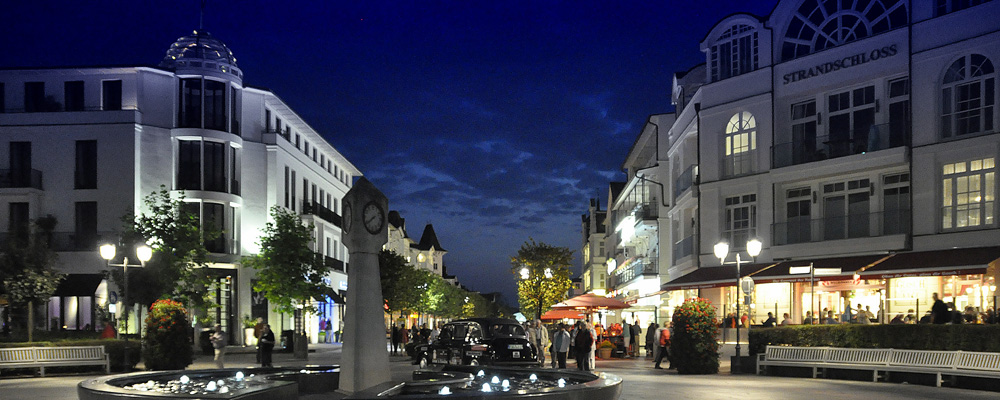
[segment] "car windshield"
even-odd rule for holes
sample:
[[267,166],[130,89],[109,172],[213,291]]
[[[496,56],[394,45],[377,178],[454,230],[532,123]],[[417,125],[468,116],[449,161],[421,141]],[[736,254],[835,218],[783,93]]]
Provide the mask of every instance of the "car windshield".
[[522,326],[515,324],[494,324],[492,330],[494,336],[526,336],[525,332]]

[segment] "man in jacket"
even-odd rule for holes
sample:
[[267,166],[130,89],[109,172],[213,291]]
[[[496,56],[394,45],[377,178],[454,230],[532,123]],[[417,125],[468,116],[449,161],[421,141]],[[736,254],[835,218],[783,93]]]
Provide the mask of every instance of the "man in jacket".
[[[660,365],[662,360],[665,358],[667,358],[669,364],[670,362],[668,351],[670,340],[670,328],[665,328],[660,331],[659,340],[658,338],[659,350],[655,362],[654,369],[663,369]],[[670,366],[669,368],[671,369],[674,367]]]
[[533,344],[535,344],[538,350],[538,358],[540,365],[544,366],[545,360],[545,356],[549,343],[549,339],[547,329],[542,324],[540,320],[536,318],[530,337]]
[[558,329],[554,335],[553,342],[553,348],[555,349],[557,362],[556,368],[566,369],[567,356],[570,346],[570,336],[566,329],[566,324],[560,323]]

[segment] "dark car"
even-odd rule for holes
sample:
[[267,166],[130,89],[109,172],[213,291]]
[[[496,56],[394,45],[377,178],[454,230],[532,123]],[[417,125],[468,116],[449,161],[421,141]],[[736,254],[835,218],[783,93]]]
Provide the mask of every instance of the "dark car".
[[453,321],[444,325],[434,343],[417,345],[414,352],[414,363],[425,369],[432,365],[454,364],[463,365],[537,365],[537,350],[530,344],[524,328],[514,320],[504,319],[473,318]]

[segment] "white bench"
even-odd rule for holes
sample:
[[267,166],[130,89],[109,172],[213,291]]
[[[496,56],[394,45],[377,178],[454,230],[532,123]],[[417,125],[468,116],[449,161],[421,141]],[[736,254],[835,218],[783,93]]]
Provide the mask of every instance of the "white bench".
[[811,368],[813,379],[819,376],[828,369],[871,370],[873,382],[877,382],[882,371],[887,378],[890,372],[903,372],[936,375],[936,385],[940,387],[944,376],[963,376],[1000,379],[1000,353],[953,351],[936,351],[885,349],[871,349],[816,347],[773,346],[768,345],[764,354],[758,354],[757,373],[761,374],[769,366],[782,366]]
[[103,365],[106,373],[110,373],[110,365],[108,356],[105,351],[104,346],[72,346],[70,347],[38,347],[4,348],[0,349],[0,368],[40,368],[40,376],[45,376],[45,368],[53,366]]

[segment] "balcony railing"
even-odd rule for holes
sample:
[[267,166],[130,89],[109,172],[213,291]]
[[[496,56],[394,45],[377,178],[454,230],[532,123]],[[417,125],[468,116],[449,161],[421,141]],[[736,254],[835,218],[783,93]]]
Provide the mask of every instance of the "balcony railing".
[[637,220],[654,220],[659,217],[657,204],[653,203],[644,203],[637,206],[635,210],[635,216]]
[[772,160],[774,168],[778,168],[829,159],[859,154],[874,151],[903,146],[908,143],[910,134],[909,127],[904,124],[891,125],[887,123],[870,126],[865,129],[837,131],[831,131],[829,136],[818,136],[795,141],[775,144],[772,150]]
[[911,225],[910,210],[896,210],[866,214],[855,214],[817,219],[807,219],[773,224],[773,244],[780,245],[856,238],[875,237],[899,234],[907,234],[911,232]]
[[342,227],[342,217],[338,214],[314,201],[303,201],[301,212],[306,215],[315,215],[338,227]]
[[331,268],[332,270],[346,273],[346,266],[344,262],[331,257],[326,256],[320,253],[314,253],[317,262],[322,263],[327,267]]
[[692,255],[694,250],[694,234],[683,239],[678,242],[674,243],[673,248],[673,260],[675,263],[679,260]]
[[279,136],[283,138],[287,141],[291,142],[290,136],[290,132],[277,130],[272,127],[270,128],[271,129],[265,128],[263,133],[266,134],[273,134],[277,136]]
[[675,199],[677,198],[693,185],[695,182],[695,172],[697,169],[697,165],[691,165],[675,179],[674,192]]
[[658,258],[654,257],[649,257],[645,258],[640,258],[633,260],[631,264],[617,270],[610,276],[609,283],[610,287],[615,288],[619,288],[629,283],[633,280],[639,277],[649,275],[654,275],[658,274]]
[[0,188],[33,188],[43,190],[43,175],[41,171],[33,169],[0,169]]
[[755,149],[723,157],[722,162],[723,162],[722,171],[724,177],[732,177],[750,174],[756,172],[757,158],[758,151]]

